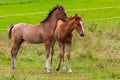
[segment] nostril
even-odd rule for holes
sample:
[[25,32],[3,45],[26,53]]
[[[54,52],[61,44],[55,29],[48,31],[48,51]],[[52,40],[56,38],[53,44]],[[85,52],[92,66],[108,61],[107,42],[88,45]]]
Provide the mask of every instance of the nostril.
[[84,34],[80,34],[81,37],[84,37]]
[[84,34],[83,35],[84,37]]
[[80,36],[83,37],[84,36],[84,32],[80,32]]

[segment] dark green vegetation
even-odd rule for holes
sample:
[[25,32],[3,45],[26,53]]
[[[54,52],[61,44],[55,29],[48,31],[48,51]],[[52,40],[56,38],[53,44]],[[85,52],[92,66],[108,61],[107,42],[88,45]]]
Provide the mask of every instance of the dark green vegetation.
[[[119,6],[120,2],[119,0],[69,0],[47,0],[49,1],[41,0],[0,0],[0,29],[7,29],[8,25],[23,22],[34,24],[38,24],[40,21],[44,19],[51,8],[57,4],[63,5],[65,8],[69,17],[77,13],[80,15],[83,15],[85,27],[85,34],[86,34],[84,38],[79,37],[79,36],[75,30],[74,32],[73,43],[71,51],[72,68],[73,72],[69,74],[67,70],[63,71],[61,68],[59,72],[55,71],[58,61],[58,57],[59,51],[57,43],[56,44],[55,48],[55,52],[53,60],[53,69],[51,73],[47,74],[44,69],[45,61],[45,52],[44,45],[42,44],[37,44],[39,45],[24,43],[22,46],[19,52],[17,59],[17,72],[13,73],[11,69],[11,57],[10,53],[11,45],[11,40],[9,40],[7,34],[7,30],[0,30],[0,80],[49,80],[62,80],[60,79],[67,80],[119,80],[120,78],[120,4]],[[25,14],[27,15],[15,16],[15,15],[18,14]],[[66,68],[67,66],[67,59],[65,59],[66,63]],[[27,14],[30,13],[34,13],[34,12],[37,14]],[[45,12],[43,13],[36,13],[37,12]],[[107,20],[99,20],[102,19],[104,18]],[[80,10],[75,10],[76,9],[82,9]],[[119,17],[117,18],[112,18],[114,17]],[[70,11],[70,10],[74,10],[74,11]]]

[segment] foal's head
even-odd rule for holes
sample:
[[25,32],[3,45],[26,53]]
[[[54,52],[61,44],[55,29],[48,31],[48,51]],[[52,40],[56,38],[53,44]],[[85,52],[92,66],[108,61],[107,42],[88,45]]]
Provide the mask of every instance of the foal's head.
[[66,13],[66,12],[63,6],[58,6],[58,5],[54,7],[48,14],[46,18],[42,21],[40,22],[43,23],[50,19],[50,17],[54,15],[55,17],[53,18],[57,18],[52,20],[57,20],[55,19],[65,21],[69,20],[68,19]]
[[66,12],[63,6],[58,6],[57,4],[57,8],[58,10],[56,12],[58,19],[58,20],[67,21],[68,19],[66,13]]
[[69,20],[73,20],[73,29],[75,29],[80,35],[82,38],[84,35],[84,25],[82,20],[82,16],[78,16],[76,13],[76,15],[70,18],[69,19]]

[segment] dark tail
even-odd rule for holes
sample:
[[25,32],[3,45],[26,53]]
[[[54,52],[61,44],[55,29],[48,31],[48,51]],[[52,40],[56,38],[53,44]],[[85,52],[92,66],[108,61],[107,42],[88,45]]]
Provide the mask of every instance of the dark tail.
[[9,39],[12,37],[11,33],[12,29],[14,26],[12,23],[9,27],[8,31],[8,35]]

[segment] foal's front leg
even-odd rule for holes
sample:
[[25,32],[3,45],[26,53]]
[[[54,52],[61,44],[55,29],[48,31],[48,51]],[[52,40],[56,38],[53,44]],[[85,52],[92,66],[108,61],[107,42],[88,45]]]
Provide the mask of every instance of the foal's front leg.
[[59,58],[59,62],[57,67],[56,70],[59,71],[61,64],[61,62],[63,58],[63,54],[64,50],[63,51],[64,47],[64,44],[61,42],[59,42],[60,53]]
[[50,70],[52,70],[52,64],[54,52],[54,45],[55,41],[54,40],[51,44],[51,52],[50,50],[51,55],[50,66]]
[[72,72],[71,67],[71,63],[70,59],[71,55],[70,50],[71,44],[67,44],[68,46],[68,51],[67,55],[68,61],[68,72]]

